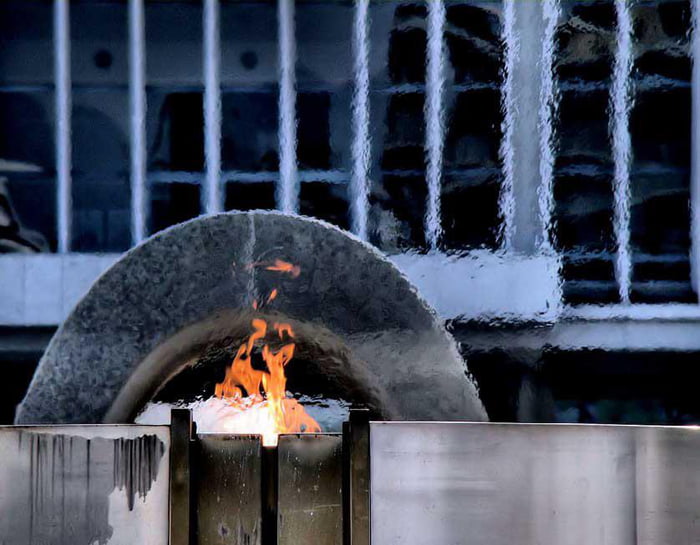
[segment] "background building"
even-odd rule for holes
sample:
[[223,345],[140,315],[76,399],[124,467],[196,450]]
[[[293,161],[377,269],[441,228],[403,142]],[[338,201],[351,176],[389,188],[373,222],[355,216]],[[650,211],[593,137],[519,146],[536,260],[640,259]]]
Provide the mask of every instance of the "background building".
[[0,424],[9,422],[51,334],[84,290],[121,253],[157,231],[200,214],[224,210],[279,209],[316,217],[353,231],[391,256],[449,323],[481,387],[481,394],[493,419],[678,423],[699,421],[700,403],[694,394],[700,346],[700,311],[697,288],[700,199],[699,173],[691,170],[692,120],[700,89],[693,73],[693,22],[697,9],[689,0],[585,1],[315,1],[280,2],[24,0],[0,3],[0,250],[0,363],[5,379],[0,387]]

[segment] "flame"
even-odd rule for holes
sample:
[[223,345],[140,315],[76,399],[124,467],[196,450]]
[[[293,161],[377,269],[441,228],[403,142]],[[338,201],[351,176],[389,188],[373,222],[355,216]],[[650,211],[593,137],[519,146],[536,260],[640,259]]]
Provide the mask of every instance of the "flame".
[[274,300],[276,298],[278,293],[277,289],[273,289],[268,297],[267,302],[268,304]]
[[257,262],[251,263],[246,266],[246,270],[250,270],[257,267],[262,267],[266,270],[288,274],[294,278],[299,276],[301,271],[299,266],[293,264],[276,258],[273,262]]
[[[271,332],[275,332],[280,341],[294,339],[294,331],[289,323],[273,323],[272,327],[262,318],[254,318],[251,323],[253,331],[248,338],[238,349],[231,365],[227,369],[224,380],[215,386],[215,396],[226,401],[230,410],[219,418],[220,427],[226,431],[237,432],[243,431],[261,433],[265,447],[277,445],[277,436],[281,433],[310,432],[320,432],[321,428],[296,399],[287,396],[285,368],[294,356],[295,342],[288,342],[275,351],[265,340]],[[267,270],[291,274],[295,278],[300,272],[299,267],[276,259],[273,265],[265,265]],[[258,346],[267,369],[261,370],[253,367],[253,354]],[[267,299],[268,304],[276,298],[278,291],[274,288]],[[259,305],[254,300],[252,308],[257,309]]]
[[273,264],[266,264],[265,269],[269,271],[275,271],[290,274],[293,278],[297,278],[300,274],[300,267],[284,261],[279,259],[275,259]]

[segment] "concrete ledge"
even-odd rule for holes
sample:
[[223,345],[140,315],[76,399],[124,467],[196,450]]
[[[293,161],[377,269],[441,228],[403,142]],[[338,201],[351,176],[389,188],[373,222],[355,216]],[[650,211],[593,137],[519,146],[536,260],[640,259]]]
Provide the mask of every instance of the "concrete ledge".
[[[558,261],[550,257],[507,257],[482,250],[458,257],[435,254],[426,255],[408,254],[393,255],[389,258],[418,288],[421,294],[443,319],[481,319],[553,321],[560,308],[561,292],[558,280]],[[0,258],[0,326],[35,326],[60,324],[96,279],[119,258],[118,254],[93,255],[89,254],[41,254],[37,255],[7,255]]]
[[421,255],[408,253],[390,256],[391,261],[408,276],[423,296],[444,319],[519,321],[539,321],[550,322],[556,320],[561,308],[561,286],[559,280],[559,258],[548,256],[536,256],[532,257],[505,255],[488,251],[475,251],[463,256],[450,256],[440,253]]
[[78,301],[87,291],[97,277],[118,259],[118,254],[91,255],[86,254],[40,254],[31,256],[21,255],[2,255],[0,259],[0,326],[33,326],[56,325],[62,322]]

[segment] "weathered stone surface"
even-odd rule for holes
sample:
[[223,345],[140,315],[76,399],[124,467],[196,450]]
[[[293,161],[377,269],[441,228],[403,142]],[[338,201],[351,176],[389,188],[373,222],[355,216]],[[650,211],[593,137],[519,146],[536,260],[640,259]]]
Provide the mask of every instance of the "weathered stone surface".
[[[154,380],[161,382],[188,363],[172,352],[170,339],[184,330],[233,312],[248,313],[253,300],[271,289],[274,281],[280,292],[273,309],[292,320],[327,330],[346,344],[355,365],[362,365],[364,373],[374,378],[386,401],[386,414],[394,418],[486,420],[486,414],[455,345],[433,313],[397,269],[379,253],[340,230],[322,222],[275,213],[253,212],[224,214],[200,218],[162,232],[130,251],[98,279],[55,335],[41,361],[27,395],[17,411],[17,423],[87,423],[126,418],[124,410],[109,412],[118,396],[138,400],[138,395],[124,393],[125,384],[135,391],[152,393]],[[274,275],[245,265],[279,258],[300,265],[301,275],[295,279]],[[220,341],[214,337],[227,331],[210,333],[205,342]]]

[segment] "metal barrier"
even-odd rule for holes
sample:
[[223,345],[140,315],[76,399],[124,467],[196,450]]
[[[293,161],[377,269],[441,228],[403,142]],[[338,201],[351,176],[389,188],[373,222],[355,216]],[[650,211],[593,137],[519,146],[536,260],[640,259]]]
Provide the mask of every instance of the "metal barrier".
[[369,545],[369,422],[365,412],[354,412],[342,434],[298,434],[280,435],[277,447],[263,447],[259,435],[198,434],[190,419],[189,411],[175,410],[172,418],[170,545],[201,545],[225,543],[248,545],[264,545],[310,543],[317,545]]
[[257,435],[197,434],[187,411],[174,412],[171,428],[121,425],[0,428],[0,542],[4,545],[50,544],[218,544],[263,545],[301,543],[328,545],[450,544],[595,545],[673,545],[700,542],[700,519],[696,513],[700,497],[700,429],[691,427],[496,424],[445,422],[371,422],[364,413],[353,413],[341,434],[282,435],[276,448],[263,447]]
[[372,541],[374,545],[468,543],[478,545],[518,544],[523,545],[611,545],[696,543],[700,538],[697,507],[700,497],[700,432],[699,428],[641,426],[430,423],[371,423],[371,469]]

